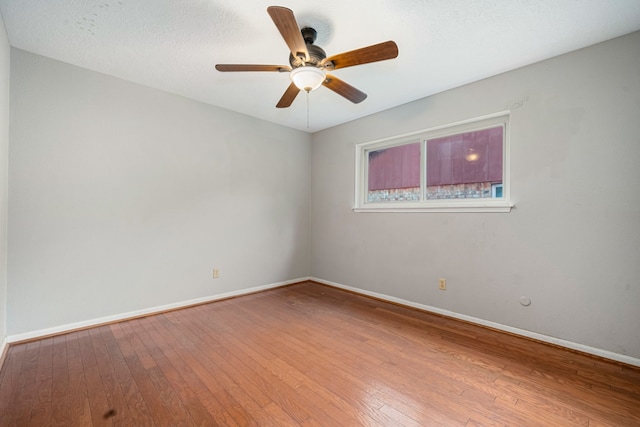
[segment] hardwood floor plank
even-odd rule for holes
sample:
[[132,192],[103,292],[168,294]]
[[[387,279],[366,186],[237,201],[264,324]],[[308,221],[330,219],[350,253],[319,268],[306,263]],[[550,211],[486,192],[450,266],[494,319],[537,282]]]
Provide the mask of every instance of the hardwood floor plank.
[[176,426],[184,426],[193,425],[193,421],[182,403],[178,398],[149,351],[136,333],[142,328],[139,322],[122,322],[119,327],[126,334],[125,339],[130,347],[129,354],[125,359],[129,368],[134,374],[136,382],[156,424],[168,424]]
[[0,375],[1,380],[0,385],[0,426],[9,426],[13,415],[19,410],[15,402],[15,399],[20,391],[19,384],[20,376],[25,358],[23,357],[27,344],[20,344],[10,348],[4,362],[2,371]]
[[37,426],[50,425],[52,418],[52,374],[53,352],[53,338],[47,338],[40,341],[36,379],[36,386],[37,393],[32,403],[29,425]]
[[543,421],[549,425],[561,425],[582,426],[587,427],[589,424],[589,418],[584,415],[572,410],[568,409],[562,405],[557,405],[551,400],[542,401],[540,398],[535,401],[529,401],[525,399],[519,399],[516,405],[519,409],[528,414],[530,418],[537,418]]
[[[104,419],[116,426],[124,426],[135,425],[137,421],[137,417],[130,416],[136,412],[128,408],[129,404],[125,398],[126,394],[117,378],[116,368],[111,359],[104,337],[112,334],[108,326],[101,326],[88,331],[89,333],[97,364],[97,370],[102,382],[105,393],[106,401],[107,405],[99,415]],[[127,410],[122,410],[122,408],[127,408]]]
[[113,374],[122,394],[121,399],[127,404],[123,406],[118,406],[118,402],[114,401],[111,409],[115,411],[114,422],[115,423],[122,418],[132,420],[131,425],[142,426],[153,426],[152,417],[143,397],[138,388],[134,377],[127,365],[120,348],[119,341],[116,337],[113,331],[115,325],[107,327],[110,333],[105,333],[101,335],[105,345],[113,370]]
[[379,410],[381,413],[385,414],[388,419],[392,419],[396,423],[404,427],[414,427],[437,426],[443,426],[443,424],[438,423],[434,421],[425,422],[424,417],[419,417],[421,421],[417,421],[403,412],[399,411],[392,406],[388,404],[384,404]]
[[52,365],[52,383],[51,426],[62,426],[74,424],[71,415],[71,410],[72,402],[70,398],[72,394],[70,387],[69,369],[67,363],[67,350],[66,335],[60,335],[53,338]]
[[237,426],[610,426],[640,426],[640,370],[464,322],[361,296],[312,282],[307,282],[235,298],[10,346],[0,377],[0,425]]
[[93,425],[97,425],[101,424],[108,425],[112,425],[112,420],[109,418],[104,418],[104,414],[108,412],[112,406],[108,399],[106,391],[101,378],[96,357],[90,335],[88,330],[77,332],[81,355],[84,377]]
[[17,392],[13,399],[12,408],[15,408],[10,417],[9,425],[18,425],[23,426],[29,424],[31,413],[31,406],[34,399],[37,394],[36,383],[37,374],[38,358],[40,343],[39,341],[34,341],[26,344],[22,356],[24,359],[18,381],[17,388]]
[[92,425],[91,413],[84,373],[83,363],[80,351],[80,344],[78,340],[78,333],[70,333],[66,338],[67,365],[69,381],[69,416],[76,425]]

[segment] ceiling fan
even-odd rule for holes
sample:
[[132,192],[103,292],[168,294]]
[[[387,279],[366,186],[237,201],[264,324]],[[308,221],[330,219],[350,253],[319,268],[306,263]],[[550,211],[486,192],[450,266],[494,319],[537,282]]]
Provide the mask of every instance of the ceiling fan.
[[290,72],[291,83],[277,104],[276,108],[285,108],[290,106],[301,89],[307,92],[315,90],[321,85],[326,87],[354,103],[360,103],[367,97],[365,93],[326,72],[328,71],[395,58],[399,55],[395,41],[389,41],[342,53],[328,57],[322,48],[313,44],[318,33],[312,28],[299,28],[293,13],[289,8],[275,6],[269,6],[267,10],[290,50],[289,62],[291,66],[281,65],[234,64],[218,64],[214,67],[221,72],[263,71],[272,72]]

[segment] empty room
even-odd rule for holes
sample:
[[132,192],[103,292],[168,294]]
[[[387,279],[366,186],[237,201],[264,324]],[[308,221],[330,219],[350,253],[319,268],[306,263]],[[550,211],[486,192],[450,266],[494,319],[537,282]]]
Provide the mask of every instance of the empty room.
[[256,0],[0,0],[0,426],[599,426],[640,426],[640,3],[636,0],[412,0],[263,2]]

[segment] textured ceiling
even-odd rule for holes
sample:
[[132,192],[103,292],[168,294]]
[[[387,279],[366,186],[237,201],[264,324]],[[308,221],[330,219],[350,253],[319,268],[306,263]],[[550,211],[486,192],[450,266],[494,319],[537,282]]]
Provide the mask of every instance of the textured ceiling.
[[[458,86],[635,31],[640,29],[640,0],[356,0],[290,1],[232,0],[0,0],[0,8],[11,45],[24,50],[304,131],[314,132]],[[276,104],[289,84],[288,73],[220,73],[213,68],[218,63],[288,64],[288,48],[266,11],[269,5],[285,6],[293,10],[300,27],[311,26],[318,31],[317,45],[322,46],[329,56],[392,39],[399,47],[399,57],[392,60],[337,70],[333,74],[369,95],[361,104],[353,104],[323,86],[308,96],[300,94],[289,109],[275,109]]]

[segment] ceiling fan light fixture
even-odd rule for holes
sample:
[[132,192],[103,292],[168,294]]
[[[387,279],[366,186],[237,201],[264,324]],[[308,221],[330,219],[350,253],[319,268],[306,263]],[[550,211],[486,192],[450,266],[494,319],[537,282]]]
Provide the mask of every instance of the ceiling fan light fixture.
[[326,76],[324,71],[314,66],[303,66],[293,69],[290,73],[291,80],[298,88],[307,92],[310,92],[320,87],[325,80]]

